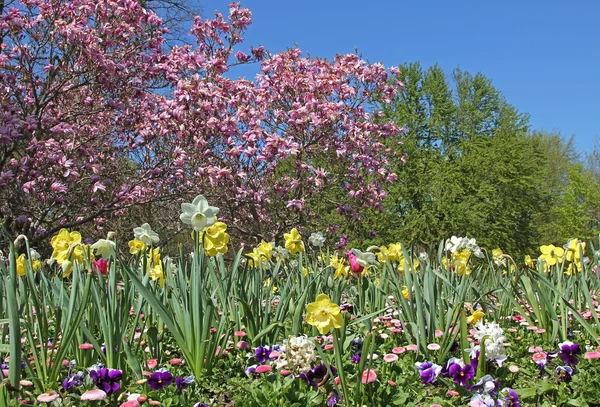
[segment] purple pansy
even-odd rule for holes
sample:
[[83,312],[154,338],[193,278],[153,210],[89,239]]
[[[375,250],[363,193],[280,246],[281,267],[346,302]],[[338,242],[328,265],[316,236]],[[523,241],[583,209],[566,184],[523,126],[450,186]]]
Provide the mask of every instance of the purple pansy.
[[269,354],[271,353],[268,347],[258,346],[255,350],[255,358],[257,362],[262,364],[263,363],[269,360]]
[[340,400],[339,396],[335,393],[332,393],[327,402],[327,406],[330,407],[337,405]]
[[67,392],[71,390],[73,387],[77,386],[81,386],[83,382],[83,376],[82,372],[78,372],[77,374],[69,374],[67,378],[62,382],[62,386],[63,392]]
[[194,376],[189,376],[185,378],[179,377],[175,378],[176,389],[178,393],[180,393],[186,388],[194,382],[195,378]]
[[430,383],[434,383],[435,379],[440,373],[442,369],[441,366],[437,365],[432,362],[416,362],[415,365],[418,369],[420,373],[422,382],[423,384]]
[[120,389],[119,381],[121,380],[122,376],[122,371],[117,369],[111,369],[102,367],[102,368],[89,370],[89,375],[92,379],[94,383],[98,388],[102,390],[108,395],[112,394]]
[[520,407],[519,396],[515,391],[509,388],[504,388],[501,392],[503,396],[503,406],[508,407]]
[[448,371],[448,375],[453,378],[454,382],[464,387],[468,384],[466,383],[473,378],[475,374],[475,372],[472,365],[468,364],[467,365],[463,365],[459,363],[454,363],[449,367]]
[[560,379],[565,382],[569,382],[571,379],[573,372],[573,368],[569,366],[559,366],[555,369],[558,374]]
[[150,387],[154,390],[159,390],[165,387],[170,385],[174,382],[174,378],[172,374],[163,368],[156,371],[148,378],[147,382]]
[[579,358],[575,355],[581,354],[581,350],[579,345],[568,341],[559,344],[559,352],[558,356],[562,359],[564,363],[568,365],[575,366],[579,363]]

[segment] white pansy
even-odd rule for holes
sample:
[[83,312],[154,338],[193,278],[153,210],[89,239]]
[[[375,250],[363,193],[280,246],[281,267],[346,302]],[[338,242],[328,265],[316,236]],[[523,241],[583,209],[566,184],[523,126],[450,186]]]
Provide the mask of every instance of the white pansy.
[[203,195],[197,195],[191,203],[182,203],[181,208],[182,212],[179,219],[184,223],[192,226],[195,231],[200,231],[212,225],[216,222],[216,216],[219,212],[219,208],[211,206]]
[[89,247],[96,250],[96,254],[102,256],[102,258],[106,259],[111,256],[116,256],[116,246],[114,241],[104,239],[100,239]]
[[160,241],[159,237],[157,233],[153,231],[148,223],[145,223],[141,226],[133,229],[134,237],[138,240],[142,241],[146,245],[150,245],[158,243]]
[[314,246],[317,247],[322,247],[324,244],[326,240],[322,233],[320,232],[313,232],[308,239],[309,243]]

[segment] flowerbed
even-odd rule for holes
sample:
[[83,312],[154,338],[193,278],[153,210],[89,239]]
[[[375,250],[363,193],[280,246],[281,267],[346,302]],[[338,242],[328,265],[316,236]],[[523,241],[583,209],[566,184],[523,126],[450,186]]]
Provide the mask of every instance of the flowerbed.
[[474,406],[599,405],[600,391],[594,379],[600,372],[598,304],[598,255],[592,244],[572,239],[564,247],[542,246],[538,259],[519,261],[497,249],[490,252],[477,246],[475,239],[453,237],[427,252],[415,252],[399,244],[336,252],[326,249],[324,236],[314,232],[306,242],[296,228],[286,234],[281,246],[267,242],[232,253],[226,226],[216,218],[218,211],[201,196],[182,206],[181,220],[192,227],[193,251],[187,254],[181,246],[177,257],[169,257],[160,249],[160,237],[146,224],[136,229],[125,253],[119,251],[115,235],[84,246],[78,233],[63,230],[52,239],[53,257],[44,263],[21,237],[25,254],[18,255],[12,244],[7,259],[0,263],[2,300],[0,312],[3,336],[1,404],[138,406],[143,404],[171,406],[300,406],[469,405]]

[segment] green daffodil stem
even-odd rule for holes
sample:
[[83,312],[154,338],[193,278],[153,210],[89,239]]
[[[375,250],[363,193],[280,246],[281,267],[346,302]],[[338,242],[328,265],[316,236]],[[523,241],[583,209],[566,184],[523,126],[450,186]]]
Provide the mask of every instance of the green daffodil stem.
[[[334,355],[337,368],[337,372],[339,376],[345,405],[349,406],[350,400],[347,385],[342,358],[343,352],[341,340],[339,334],[338,329],[334,328],[333,330],[334,348]],[[345,329],[345,323],[344,326],[340,329]]]
[[10,242],[9,257],[10,255],[9,278],[6,283],[6,293],[10,332],[9,338],[10,346],[10,359],[12,362],[9,367],[9,381],[12,389],[19,390],[21,371],[21,363],[18,362],[21,360],[21,332],[19,312],[16,293],[17,289],[16,253],[14,243]]
[[470,364],[470,355],[468,350],[469,346],[468,337],[468,330],[464,305],[461,310],[460,317],[460,340],[462,352],[463,360],[464,364]]

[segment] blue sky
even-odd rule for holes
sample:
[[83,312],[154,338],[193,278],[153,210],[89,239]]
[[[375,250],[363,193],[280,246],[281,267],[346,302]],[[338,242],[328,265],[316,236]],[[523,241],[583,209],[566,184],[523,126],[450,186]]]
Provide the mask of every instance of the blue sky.
[[[273,53],[297,45],[312,56],[330,57],[338,53],[352,53],[357,48],[366,60],[392,65],[415,61],[427,66],[437,63],[448,73],[456,67],[471,73],[481,72],[492,80],[495,86],[503,92],[508,102],[530,115],[532,128],[560,132],[564,137],[574,136],[578,151],[590,150],[594,143],[600,143],[600,1],[512,0],[414,0],[410,1],[306,0],[248,0],[241,3],[253,11],[253,22],[245,37],[244,45],[262,45]],[[217,9],[227,16],[229,1],[211,0],[198,0],[206,18]]]

